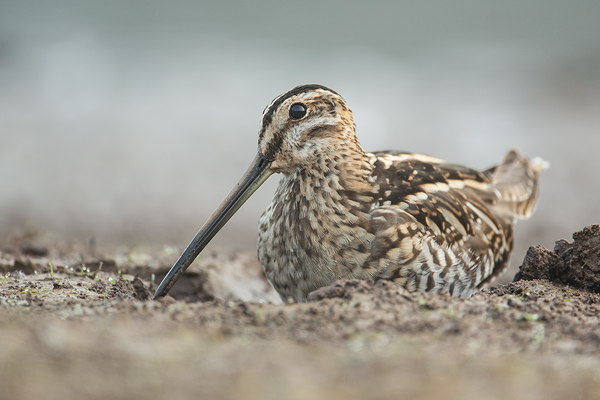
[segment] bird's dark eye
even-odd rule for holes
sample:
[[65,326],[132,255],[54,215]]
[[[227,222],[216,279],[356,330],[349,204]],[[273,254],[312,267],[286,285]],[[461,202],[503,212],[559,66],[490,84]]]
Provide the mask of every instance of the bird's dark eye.
[[307,108],[304,104],[298,103],[294,103],[290,108],[289,115],[291,119],[296,120],[303,118],[306,114],[307,110]]

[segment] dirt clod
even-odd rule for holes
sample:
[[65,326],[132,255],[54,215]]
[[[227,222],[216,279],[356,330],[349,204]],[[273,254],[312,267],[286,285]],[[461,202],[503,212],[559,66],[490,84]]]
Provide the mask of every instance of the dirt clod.
[[530,247],[527,253],[523,264],[515,276],[514,281],[522,280],[545,279],[569,285],[573,287],[584,289],[591,292],[600,293],[600,225],[591,225],[573,234],[573,244],[563,239],[556,242],[554,252],[539,246]]
[[106,284],[102,283],[104,282],[97,281],[91,284],[89,288],[90,291],[100,294],[102,294],[106,293]]
[[354,279],[352,280],[339,280],[328,286],[320,288],[308,294],[308,301],[317,301],[328,298],[351,298],[353,292],[363,292],[372,288],[372,282]]
[[145,286],[142,280],[137,276],[135,276],[132,282],[134,293],[136,299],[144,301],[149,299],[150,297],[150,292]]
[[20,245],[20,249],[23,254],[28,255],[40,257],[46,256],[49,250],[44,246],[33,242],[29,240],[26,240]]
[[68,282],[62,282],[56,281],[54,282],[53,283],[53,289],[71,289],[74,287]]

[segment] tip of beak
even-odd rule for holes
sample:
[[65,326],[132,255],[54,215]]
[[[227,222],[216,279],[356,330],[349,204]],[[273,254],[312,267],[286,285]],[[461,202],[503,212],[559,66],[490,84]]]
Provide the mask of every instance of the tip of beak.
[[273,172],[270,168],[272,162],[259,154],[257,155],[244,175],[226,198],[188,245],[180,257],[175,264],[163,279],[153,296],[153,300],[166,296],[169,292],[171,288],[213,237],[221,228],[241,206]]

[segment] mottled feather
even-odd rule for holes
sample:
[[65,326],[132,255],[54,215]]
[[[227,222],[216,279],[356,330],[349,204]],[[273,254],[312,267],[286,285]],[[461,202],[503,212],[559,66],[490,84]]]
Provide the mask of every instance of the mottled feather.
[[[365,153],[356,139],[352,114],[339,94],[320,86],[313,85],[297,88],[277,98],[264,112],[258,150],[271,156],[275,170],[284,173],[271,204],[260,219],[258,253],[265,274],[282,298],[304,301],[310,292],[341,278],[388,279],[411,290],[448,292],[456,296],[467,297],[507,269],[513,243],[513,227],[516,219],[530,217],[537,197],[538,175],[543,165],[532,163],[513,149],[498,166],[482,172],[424,155],[399,152]],[[295,103],[305,104],[309,110],[304,122],[291,121],[287,110]]]

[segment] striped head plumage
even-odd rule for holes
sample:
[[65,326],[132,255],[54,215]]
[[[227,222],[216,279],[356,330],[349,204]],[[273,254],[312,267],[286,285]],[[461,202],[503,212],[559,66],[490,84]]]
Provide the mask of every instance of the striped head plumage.
[[154,298],[164,296],[180,276],[217,232],[261,184],[272,174],[281,172],[282,176],[272,202],[259,221],[258,256],[267,279],[285,300],[305,301],[309,293],[338,279],[349,278],[390,280],[411,290],[448,292],[456,296],[468,297],[505,270],[512,251],[514,222],[520,218],[528,218],[533,211],[538,193],[538,174],[546,165],[542,162],[532,162],[513,149],[498,166],[482,172],[424,155],[402,152],[365,153],[357,140],[352,113],[339,93],[320,85],[306,85],[297,87],[273,100],[264,110],[260,125],[257,155],[244,176],[192,241],[157,290]]
[[346,141],[355,146],[359,146],[355,133],[352,112],[346,105],[342,97],[331,89],[318,85],[305,85],[296,88],[276,98],[264,109],[259,131],[259,147],[258,152],[267,159],[272,161],[271,168],[274,172],[290,173],[299,168],[311,168],[314,164],[316,153],[330,150],[328,143]]

